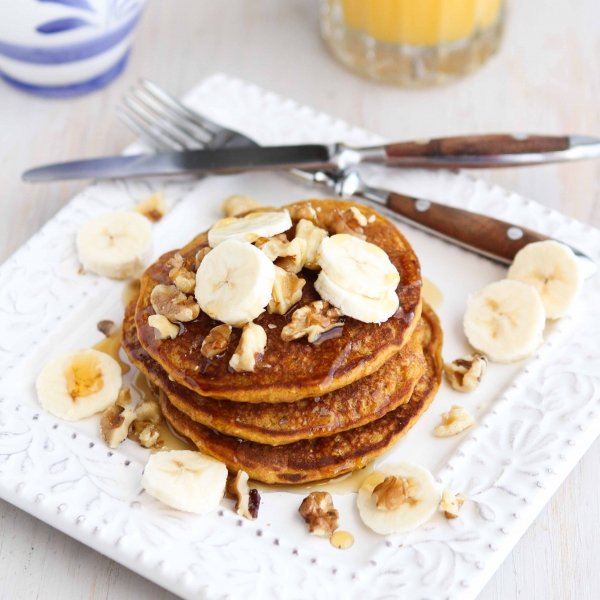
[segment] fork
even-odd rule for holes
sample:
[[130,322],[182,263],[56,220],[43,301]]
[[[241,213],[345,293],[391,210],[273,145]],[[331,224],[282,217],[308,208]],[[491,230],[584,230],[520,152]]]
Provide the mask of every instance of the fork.
[[[519,250],[529,243],[551,239],[535,231],[481,214],[438,203],[428,199],[409,196],[367,185],[354,168],[332,170],[307,170],[293,169],[290,173],[306,182],[324,186],[339,196],[360,198],[385,209],[398,219],[445,240],[504,264],[510,264]],[[117,108],[119,118],[153,148],[174,150],[255,147],[259,145],[248,136],[223,126],[194,111],[151,81],[142,78],[123,99],[122,105]],[[587,261],[595,272],[595,265],[586,255],[572,247],[575,254]]]

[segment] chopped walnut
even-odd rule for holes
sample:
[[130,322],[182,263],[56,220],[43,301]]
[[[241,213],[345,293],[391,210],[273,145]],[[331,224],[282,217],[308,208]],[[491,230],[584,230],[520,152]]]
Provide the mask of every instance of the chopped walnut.
[[308,525],[309,533],[320,536],[329,537],[338,527],[339,513],[334,507],[332,498],[330,492],[311,492],[302,502],[299,508],[299,512]]
[[179,327],[164,316],[155,314],[148,317],[148,325],[155,329],[155,335],[156,339],[163,340],[168,338],[173,339],[179,334]]
[[302,290],[306,281],[293,273],[288,272],[276,266],[276,274],[272,292],[272,297],[267,308],[269,313],[284,315],[302,298]]
[[341,318],[342,314],[340,310],[332,306],[326,301],[320,300],[311,303],[295,310],[289,323],[282,328],[281,337],[283,341],[291,341],[306,336],[308,337],[308,342],[313,343],[317,341],[320,335],[332,329],[343,325]]
[[334,212],[329,219],[327,225],[327,229],[334,234],[339,234],[344,233],[365,239],[363,226],[367,224],[367,219],[355,206],[348,209],[339,209]]
[[444,490],[439,505],[439,510],[444,513],[444,514],[447,519],[454,519],[459,516],[459,512],[465,501],[465,497],[461,494],[454,494],[448,490]]
[[227,480],[227,485],[226,492],[236,501],[235,508],[237,514],[246,518],[252,520],[257,518],[260,505],[261,498],[257,489],[250,489],[248,485],[249,476],[245,471],[241,470],[234,476],[230,475]]
[[317,212],[313,206],[309,203],[305,203],[301,204],[292,206],[289,210],[291,218],[294,222],[298,221],[302,219],[305,220],[313,221],[318,217]]
[[465,430],[474,424],[474,420],[470,413],[464,407],[457,405],[453,405],[450,411],[442,414],[441,424],[434,429],[434,435],[438,437],[447,437],[455,435]]
[[147,448],[158,447],[159,445],[160,432],[156,424],[152,423],[152,422],[139,419],[136,419],[133,423],[130,434],[133,439],[139,443],[142,447]]
[[452,388],[458,391],[466,392],[473,391],[479,384],[487,368],[487,359],[483,354],[476,353],[465,357],[457,359],[450,363],[444,364],[444,370],[446,377]]
[[196,278],[195,273],[186,268],[183,257],[178,252],[166,263],[170,268],[169,275],[168,273],[170,279],[179,290],[184,293],[189,294],[194,291],[196,283]]
[[162,419],[162,415],[159,404],[156,400],[147,398],[142,401],[135,409],[135,416],[136,420],[147,421],[156,425],[160,423]]
[[97,323],[97,329],[106,337],[110,337],[115,334],[118,330],[117,326],[113,321],[109,320],[102,320]]
[[167,213],[166,204],[162,193],[156,193],[149,197],[145,200],[137,204],[134,208],[135,211],[143,215],[153,222],[159,221]]
[[251,197],[242,195],[232,195],[225,199],[221,205],[221,209],[225,217],[236,217],[253,210],[261,207],[260,203]]
[[256,241],[255,245],[261,249],[267,256],[272,261],[285,270],[293,273],[297,273],[303,268],[307,244],[304,239],[296,238],[289,242],[284,234],[269,238],[260,238]]
[[125,387],[120,390],[115,404],[123,408],[129,408],[132,401],[131,390]]
[[130,426],[133,422],[135,418],[135,412],[115,404],[105,410],[102,414],[100,420],[100,428],[102,436],[110,448],[116,448],[127,438]]
[[305,252],[303,262],[303,266],[309,269],[315,270],[319,269],[318,260],[318,253],[322,240],[328,236],[327,231],[316,226],[309,220],[303,219],[297,223],[295,235],[295,239],[304,240],[306,244]]
[[198,317],[200,312],[200,308],[193,298],[187,296],[174,285],[157,284],[153,289],[150,296],[151,303],[156,313],[165,317],[171,321],[189,322]]
[[232,329],[231,325],[221,324],[211,329],[211,330],[202,342],[201,351],[202,356],[210,359],[222,353],[226,350],[230,340]]
[[363,227],[367,226],[368,222],[367,218],[365,216],[358,208],[353,206],[349,210],[352,214],[359,226]]
[[196,271],[200,265],[207,254],[213,249],[209,248],[211,247],[205,246],[198,251],[195,256],[195,265]]
[[229,366],[236,372],[240,372],[244,371],[251,372],[255,370],[256,366],[260,361],[265,350],[267,339],[265,331],[260,325],[250,322],[244,326],[238,345],[229,362]]
[[419,500],[419,487],[417,481],[411,477],[406,477],[387,476],[383,481],[374,488],[372,493],[376,506],[379,510],[386,511],[395,510],[404,504],[415,505]]

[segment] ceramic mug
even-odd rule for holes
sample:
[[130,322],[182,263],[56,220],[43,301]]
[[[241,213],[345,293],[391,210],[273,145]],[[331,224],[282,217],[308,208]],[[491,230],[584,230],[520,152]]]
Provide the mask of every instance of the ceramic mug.
[[146,0],[0,0],[0,77],[10,84],[24,91],[40,95],[61,97],[87,93],[108,84],[122,71],[127,61],[134,31]]

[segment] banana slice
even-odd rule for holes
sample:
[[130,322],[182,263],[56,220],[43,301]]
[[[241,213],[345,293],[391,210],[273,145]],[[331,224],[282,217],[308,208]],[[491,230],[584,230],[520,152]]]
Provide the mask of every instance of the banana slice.
[[36,379],[36,388],[39,403],[50,413],[62,419],[74,421],[86,418],[106,409],[117,400],[122,384],[121,367],[109,354],[89,349],[52,359],[42,370]]
[[227,240],[236,240],[251,243],[261,237],[268,238],[286,231],[292,227],[292,223],[290,215],[286,209],[282,211],[255,212],[241,218],[232,217],[221,219],[215,223],[208,233],[208,237],[209,245],[213,248]]
[[323,239],[320,245],[318,263],[329,278],[342,287],[357,294],[376,299],[386,296],[397,287],[400,277],[396,268],[391,262],[386,252],[379,247],[349,234],[337,234]]
[[217,508],[224,495],[227,477],[227,468],[223,463],[195,451],[183,450],[157,452],[151,456],[146,464],[142,478],[142,485],[147,493],[164,503],[176,509],[198,514],[205,514]]
[[348,290],[340,285],[330,277],[326,271],[322,269],[315,282],[315,288],[321,297],[340,310],[345,315],[367,323],[380,323],[385,321],[397,312],[399,305],[399,299],[394,289],[390,289],[381,298],[372,298]]
[[376,533],[383,534],[406,532],[416,528],[429,520],[436,511],[441,497],[441,492],[429,471],[419,465],[407,463],[385,465],[367,477],[358,491],[357,504],[360,516],[364,523]]
[[545,308],[547,318],[552,319],[560,318],[566,314],[580,291],[583,283],[583,275],[577,258],[569,247],[559,242],[549,240],[529,244],[519,251],[508,271],[507,278],[517,280],[533,286],[538,290]]
[[84,269],[100,275],[116,279],[123,279],[139,276],[150,257],[152,248],[152,234],[150,221],[140,214],[133,212],[115,212],[102,215],[84,224],[77,233],[76,240],[77,252]]
[[496,362],[506,363],[516,361],[526,357],[533,353],[541,342],[546,318],[544,306],[536,289],[530,285],[515,280],[505,279],[487,285],[477,294],[469,299],[463,322],[464,330],[470,344]]
[[205,256],[197,270],[195,296],[202,310],[214,319],[235,326],[240,326],[253,320],[264,311],[270,300],[276,274],[275,266],[266,255],[253,245],[232,239],[223,242]]

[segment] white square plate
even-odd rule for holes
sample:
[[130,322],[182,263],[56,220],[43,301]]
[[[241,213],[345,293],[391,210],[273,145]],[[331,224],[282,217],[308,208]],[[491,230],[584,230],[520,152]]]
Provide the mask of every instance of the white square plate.
[[[110,452],[99,436],[97,417],[70,425],[40,411],[34,392],[34,378],[50,355],[91,345],[101,340],[95,324],[102,319],[121,319],[123,284],[79,273],[73,234],[82,223],[101,212],[129,208],[155,191],[163,190],[171,211],[155,227],[155,254],[180,246],[218,217],[221,200],[232,193],[249,194],[272,206],[322,194],[319,189],[303,187],[283,174],[246,174],[200,180],[97,183],[81,193],[0,268],[0,496],[17,506],[185,598],[247,597],[276,598],[344,597],[471,598],[475,596],[600,431],[600,322],[596,315],[600,297],[600,278],[589,280],[573,313],[547,329],[544,343],[535,357],[514,366],[491,365],[479,390],[463,396],[443,386],[426,414],[383,460],[410,460],[428,466],[444,486],[469,498],[459,518],[450,522],[438,516],[415,532],[383,538],[368,531],[357,518],[354,494],[335,495],[341,527],[354,533],[355,545],[347,551],[334,550],[326,541],[309,536],[297,512],[301,496],[283,492],[264,492],[259,518],[254,522],[239,519],[226,500],[218,513],[199,517],[169,509],[142,492],[139,479],[148,453],[130,441]],[[238,80],[219,75],[207,79],[185,98],[191,106],[217,121],[245,132],[263,143],[323,142],[340,140],[364,144],[380,142],[374,136]],[[600,232],[527,200],[464,174],[414,171],[395,172],[372,169],[366,173],[371,183],[486,213],[538,230],[579,247],[600,261]],[[450,360],[468,351],[460,326],[468,294],[503,276],[504,268],[406,226],[401,226],[421,259],[424,275],[441,290],[444,298],[438,309],[445,333],[444,357]],[[439,440],[431,435],[440,415],[454,403],[464,404],[476,416],[477,426],[461,436]]]

